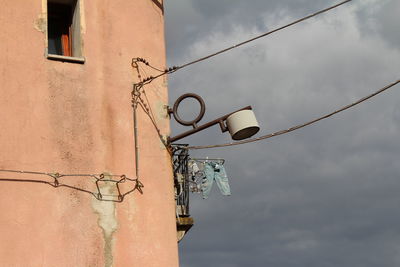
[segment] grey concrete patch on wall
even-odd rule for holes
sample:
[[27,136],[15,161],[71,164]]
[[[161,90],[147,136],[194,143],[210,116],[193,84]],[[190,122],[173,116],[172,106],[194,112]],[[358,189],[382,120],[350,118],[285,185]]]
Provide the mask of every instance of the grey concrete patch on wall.
[[[104,257],[105,267],[113,267],[113,252],[115,241],[113,234],[117,231],[118,227],[118,222],[116,216],[116,211],[115,202],[111,201],[100,201],[93,197],[92,203],[92,207],[94,211],[98,216],[98,226],[102,229],[104,242]],[[116,188],[114,182],[105,182],[100,185],[100,189],[103,195],[112,195],[116,194]]]

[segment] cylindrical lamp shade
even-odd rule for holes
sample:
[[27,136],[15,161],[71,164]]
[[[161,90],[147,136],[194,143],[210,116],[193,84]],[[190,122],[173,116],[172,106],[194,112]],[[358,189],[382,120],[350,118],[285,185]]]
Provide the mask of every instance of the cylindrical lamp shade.
[[227,126],[233,140],[240,140],[248,138],[252,136],[258,132],[260,128],[256,119],[254,112],[251,110],[243,110],[236,112],[229,116],[226,120]]

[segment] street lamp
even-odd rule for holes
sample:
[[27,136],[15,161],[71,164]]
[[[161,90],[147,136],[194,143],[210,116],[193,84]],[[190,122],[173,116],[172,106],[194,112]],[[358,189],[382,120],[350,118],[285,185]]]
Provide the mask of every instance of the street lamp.
[[[233,140],[240,140],[248,138],[252,136],[258,132],[260,128],[250,105],[234,112],[225,115],[207,123],[199,126],[197,123],[203,118],[205,111],[205,104],[203,99],[198,95],[192,93],[188,93],[179,97],[174,104],[172,108],[168,107],[168,115],[172,114],[176,121],[182,125],[194,127],[193,129],[185,132],[173,137],[169,137],[168,141],[171,143],[198,132],[217,124],[219,124],[222,132],[230,131],[229,132]],[[187,98],[193,98],[199,102],[200,106],[200,112],[195,119],[188,121],[183,120],[178,113],[178,108],[181,102]]]

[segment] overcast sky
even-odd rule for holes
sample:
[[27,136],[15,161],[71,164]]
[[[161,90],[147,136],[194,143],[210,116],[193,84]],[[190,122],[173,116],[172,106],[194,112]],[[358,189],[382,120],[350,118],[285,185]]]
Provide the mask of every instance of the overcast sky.
[[[231,183],[232,196],[223,198],[215,187],[209,199],[204,200],[197,194],[191,194],[191,213],[196,223],[180,244],[181,267],[245,267],[257,266],[288,267],[359,267],[386,267],[400,266],[400,84],[369,101],[329,119],[286,135],[251,144],[219,149],[191,151],[193,157],[220,157],[226,160],[225,166]],[[400,78],[400,33],[399,26],[400,0],[355,0],[350,3],[312,19],[242,47],[169,75],[170,104],[183,93],[193,92],[202,96],[208,106],[204,122],[251,104],[261,125],[260,136],[302,123],[352,102]],[[247,39],[338,2],[323,0],[168,0],[165,9],[168,65],[179,65]],[[217,126],[181,141],[195,146],[230,142],[229,134],[222,133]],[[186,129],[172,123],[174,135]]]

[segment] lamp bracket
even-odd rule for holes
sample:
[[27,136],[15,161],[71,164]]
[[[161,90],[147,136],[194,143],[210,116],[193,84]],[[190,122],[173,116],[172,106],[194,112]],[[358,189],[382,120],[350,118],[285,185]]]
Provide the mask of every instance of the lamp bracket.
[[[204,100],[198,95],[193,93],[186,93],[178,98],[175,102],[172,108],[168,106],[168,114],[171,115],[172,113],[176,121],[182,125],[187,126],[193,126],[194,130],[197,126],[197,123],[203,118],[206,109]],[[196,118],[192,119],[194,120],[188,121],[184,120],[179,116],[178,111],[179,106],[182,101],[188,98],[193,98],[199,102],[200,106],[200,111]]]
[[[244,110],[252,110],[251,106],[248,106],[234,112],[225,115],[214,120],[199,126],[197,123],[203,118],[205,111],[205,104],[203,99],[199,96],[193,93],[186,93],[178,98],[175,102],[172,108],[169,106],[167,110],[169,115],[173,114],[176,121],[182,125],[188,126],[192,126],[193,129],[185,132],[173,137],[168,137],[168,143],[171,143],[198,132],[217,124],[219,124],[222,131],[223,132],[229,131],[226,123],[226,119],[232,114],[239,111]],[[180,103],[187,98],[193,98],[197,100],[200,104],[200,112],[195,119],[190,121],[186,121],[181,118],[178,113],[178,108]]]

